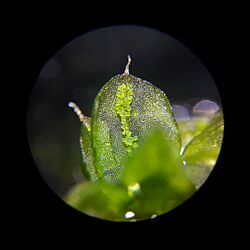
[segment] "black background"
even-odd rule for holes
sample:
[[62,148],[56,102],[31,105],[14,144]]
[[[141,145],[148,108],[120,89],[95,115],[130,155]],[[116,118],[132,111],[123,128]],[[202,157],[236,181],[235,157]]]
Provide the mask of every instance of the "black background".
[[[81,6],[60,2],[54,6],[44,1],[36,1],[33,5],[21,3],[9,5],[8,40],[8,87],[7,96],[10,119],[8,124],[11,132],[6,134],[8,145],[10,152],[8,161],[4,164],[4,168],[10,170],[5,188],[7,195],[7,222],[10,227],[10,237],[8,245],[14,244],[18,247],[71,247],[92,248],[96,246],[104,248],[116,247],[115,248],[139,246],[152,248],[185,247],[209,248],[220,247],[237,247],[250,246],[248,237],[249,233],[249,192],[248,175],[249,163],[244,162],[244,145],[237,140],[243,137],[246,141],[248,136],[244,131],[248,125],[246,120],[250,113],[246,111],[249,95],[245,89],[248,81],[244,77],[246,59],[249,54],[247,43],[249,12],[245,6],[214,6],[202,5],[193,7],[187,6],[172,7],[155,3],[139,5],[117,2],[110,5],[100,6],[98,2],[91,6],[84,2]],[[51,191],[38,172],[29,150],[26,131],[26,113],[30,92],[42,67],[61,47],[76,37],[90,30],[116,24],[131,24],[144,25],[166,32],[189,46],[205,65],[213,77],[220,93],[225,115],[225,135],[221,153],[217,165],[208,180],[194,196],[182,205],[165,215],[153,220],[133,223],[112,223],[85,216],[67,206]]]

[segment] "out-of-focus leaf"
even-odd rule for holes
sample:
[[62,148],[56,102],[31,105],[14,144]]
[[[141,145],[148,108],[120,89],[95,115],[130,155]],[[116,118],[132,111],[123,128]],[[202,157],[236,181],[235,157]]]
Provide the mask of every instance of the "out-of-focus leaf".
[[131,155],[121,174],[121,181],[115,184],[111,184],[104,181],[98,181],[93,183],[89,182],[76,186],[65,195],[65,200],[68,204],[85,213],[92,216],[104,219],[116,221],[126,221],[146,219],[156,215],[160,215],[176,207],[190,197],[195,191],[194,185],[190,181],[179,158],[179,155],[172,147],[166,136],[165,132],[161,130],[157,130],[144,140],[140,147]]
[[80,211],[91,216],[103,219],[115,221],[118,220],[120,221],[124,219],[125,210],[124,209],[124,205],[128,199],[128,194],[127,189],[120,185],[115,185],[107,183],[100,181],[94,183],[88,182],[76,185],[65,195],[64,199],[66,203]]
[[[104,86],[96,97],[92,114],[92,129],[93,145],[97,169],[103,179],[109,182],[115,182],[119,181],[119,176],[128,156],[133,149],[137,147],[146,136],[151,133],[152,129],[158,127],[162,128],[165,134],[172,146],[173,150],[179,151],[181,146],[181,140],[177,125],[168,100],[165,94],[152,84],[129,74],[123,74],[114,77]],[[124,115],[124,119],[120,118]]]
[[185,170],[186,170],[188,176],[192,182],[195,186],[196,190],[197,190],[201,187],[208,177],[211,172],[211,168],[209,166],[205,165],[188,165]]
[[134,212],[136,219],[144,219],[156,214],[160,215],[172,209],[180,204],[190,197],[195,190],[193,185],[187,176],[183,165],[178,154],[172,149],[172,145],[166,137],[164,132],[160,130],[157,130],[145,140],[144,144],[131,157],[121,176],[121,180],[131,191],[131,200],[127,207],[127,210]]
[[202,132],[205,128],[209,126],[210,120],[207,118],[209,117],[193,117],[189,120],[185,121],[179,121],[178,124],[179,129],[181,134],[182,140],[182,147],[184,147],[196,136]]
[[201,133],[208,127],[220,120],[223,120],[223,116],[222,111],[219,111],[213,114],[207,115],[205,115],[193,116],[190,120],[178,121],[178,126],[181,134],[182,140],[182,147],[186,147],[186,146],[193,138],[197,136]]
[[199,189],[201,185],[205,182],[212,170],[215,164],[219,154],[221,147],[223,135],[224,127],[223,116],[221,112],[220,114],[214,116],[209,125],[205,130],[195,137],[191,141],[186,147],[181,158],[185,162],[186,166],[186,170],[189,177],[197,189]]
[[182,158],[186,163],[188,167],[188,165],[204,165],[208,166],[213,167],[218,157],[220,150],[222,142],[224,128],[224,124],[222,116],[218,117],[215,118],[213,123],[209,126],[201,133],[195,137],[193,139],[186,147],[183,153]]

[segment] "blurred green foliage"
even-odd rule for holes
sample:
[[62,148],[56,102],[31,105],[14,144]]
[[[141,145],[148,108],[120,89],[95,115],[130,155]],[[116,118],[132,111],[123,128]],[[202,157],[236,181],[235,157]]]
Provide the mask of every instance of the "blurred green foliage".
[[[162,214],[172,209],[180,204],[190,197],[195,191],[194,186],[187,176],[184,166],[179,156],[172,148],[163,131],[157,130],[151,134],[129,159],[124,167],[124,171],[122,172],[120,182],[116,184],[112,184],[102,181],[98,181],[93,183],[87,182],[78,185],[72,188],[65,196],[65,200],[68,204],[85,213],[100,218],[115,221],[129,221],[145,219]],[[126,218],[126,214],[130,211],[135,215],[130,218]]]
[[183,157],[188,165],[207,165],[211,167],[214,166],[214,160],[217,159],[220,151],[222,141],[223,133],[224,126],[223,119],[214,119],[212,124],[211,124],[207,127],[191,140],[185,148],[184,152],[183,153]]
[[[169,211],[185,201],[201,186],[209,175],[218,157],[222,141],[224,124],[222,114],[220,113],[212,118],[209,123],[189,142],[181,156],[172,150],[171,143],[167,139],[163,131],[158,130],[151,134],[135,152],[130,156],[122,173],[120,182],[116,184],[108,183],[104,181],[98,181],[93,183],[88,181],[76,185],[65,195],[64,199],[68,204],[82,212],[95,217],[107,220],[116,221],[134,221],[151,218]],[[132,212],[129,218],[125,218],[128,212]]]
[[224,129],[224,125],[223,116],[221,112],[219,112],[210,119],[209,123],[202,131],[192,138],[190,142],[187,144],[181,157],[185,163],[187,167],[186,168],[188,175],[192,181],[195,185],[197,189],[202,185],[209,175],[213,168],[216,162],[219,155],[222,143]]

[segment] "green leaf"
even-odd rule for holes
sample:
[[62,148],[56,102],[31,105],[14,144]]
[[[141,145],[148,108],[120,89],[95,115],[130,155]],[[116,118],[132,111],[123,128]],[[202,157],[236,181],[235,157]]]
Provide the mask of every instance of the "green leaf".
[[211,172],[211,168],[209,166],[205,165],[187,165],[185,171],[186,169],[187,175],[192,182],[195,186],[196,190],[198,190],[204,183],[208,177]]
[[95,181],[98,179],[98,173],[97,173],[94,161],[94,156],[92,147],[91,132],[90,132],[88,127],[83,123],[82,122],[81,129],[80,139],[81,155],[81,166],[83,173],[84,177],[88,180]]
[[223,119],[222,115],[215,118],[212,124],[203,131],[198,135],[191,140],[187,145],[183,153],[182,158],[186,163],[188,165],[205,165],[211,168],[214,166],[219,154],[221,147],[223,137],[224,125]]
[[161,130],[157,130],[149,136],[138,150],[132,155],[122,173],[121,180],[129,189],[131,198],[129,205],[127,206],[127,210],[135,212],[135,219],[142,219],[149,218],[155,214],[160,215],[174,208],[183,202],[191,196],[195,190],[193,185],[186,174],[185,170],[178,153],[173,149],[171,143],[166,136],[165,132]]
[[181,134],[182,140],[182,147],[184,147],[196,136],[202,132],[205,128],[209,126],[211,121],[210,120],[208,117],[200,116],[202,117],[192,117],[191,120],[185,121],[179,121],[178,124],[179,129]]
[[104,86],[96,97],[92,114],[92,129],[93,147],[98,173],[102,178],[109,182],[118,182],[120,174],[126,162],[128,156],[140,145],[144,138],[152,132],[152,130],[158,127],[163,129],[166,136],[171,144],[174,151],[179,152],[181,145],[181,139],[179,131],[168,100],[165,94],[159,89],[150,83],[129,74],[123,74],[114,77]]
[[201,185],[205,182],[212,170],[216,162],[220,152],[223,137],[224,125],[223,117],[222,112],[213,118],[209,126],[205,129],[199,134],[190,141],[185,148],[185,149],[181,158],[185,162],[186,166],[186,171],[193,184],[194,184],[197,190],[199,189]]
[[96,181],[98,178],[94,161],[94,157],[92,145],[91,128],[91,118],[84,115],[78,106],[78,105],[73,102],[69,102],[68,105],[76,114],[81,122],[80,138],[81,158],[81,168],[84,176],[86,180]]
[[66,203],[80,211],[92,216],[102,219],[114,221],[120,220],[125,220],[124,217],[125,212],[124,209],[124,205],[128,198],[128,194],[126,188],[119,185],[115,185],[107,183],[100,181],[93,183],[87,182],[76,185],[65,195],[64,199]]
[[65,196],[65,201],[73,207],[91,216],[107,220],[118,221],[133,221],[137,220],[148,219],[156,215],[160,215],[171,210],[186,200],[193,194],[195,190],[193,185],[188,178],[178,154],[173,148],[167,137],[165,131],[157,130],[143,140],[140,147],[135,150],[129,157],[128,161],[121,173],[121,181],[115,184],[107,183],[106,181],[88,182],[73,187]]

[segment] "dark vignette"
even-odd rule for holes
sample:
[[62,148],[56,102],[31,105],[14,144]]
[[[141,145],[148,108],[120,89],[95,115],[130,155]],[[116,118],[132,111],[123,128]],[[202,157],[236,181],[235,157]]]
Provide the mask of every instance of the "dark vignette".
[[[156,10],[150,7],[141,7],[140,11],[118,11],[99,9],[85,5],[80,8],[62,3],[56,6],[43,2],[34,6],[22,3],[10,5],[9,14],[9,77],[8,94],[14,102],[10,108],[18,108],[13,122],[10,126],[12,130],[12,136],[15,140],[17,150],[11,156],[11,186],[8,186],[10,201],[6,207],[8,214],[8,225],[11,225],[11,240],[9,244],[14,243],[18,246],[34,247],[92,245],[107,246],[121,244],[126,247],[136,244],[140,246],[146,245],[151,247],[164,246],[220,247],[225,246],[243,247],[247,242],[246,236],[249,231],[249,207],[246,194],[247,186],[244,177],[247,173],[235,172],[235,166],[246,166],[246,164],[236,160],[233,156],[229,142],[236,140],[235,130],[239,131],[243,126],[233,127],[241,114],[232,103],[232,99],[237,93],[236,82],[240,89],[244,87],[241,81],[243,69],[241,59],[245,56],[244,43],[245,25],[247,20],[244,8],[226,7],[221,9],[196,6],[196,8],[160,8]],[[62,201],[53,194],[44,182],[36,169],[28,148],[25,119],[29,96],[33,85],[41,68],[56,51],[69,41],[87,31],[112,24],[130,24],[128,23],[150,26],[166,32],[184,42],[199,56],[214,78],[220,93],[225,114],[225,135],[222,150],[216,168],[211,175],[210,179],[192,199],[173,211],[159,219],[132,224],[125,224],[104,222],[85,216],[64,205]],[[241,105],[247,102],[242,99]],[[236,119],[233,114],[239,113]]]

